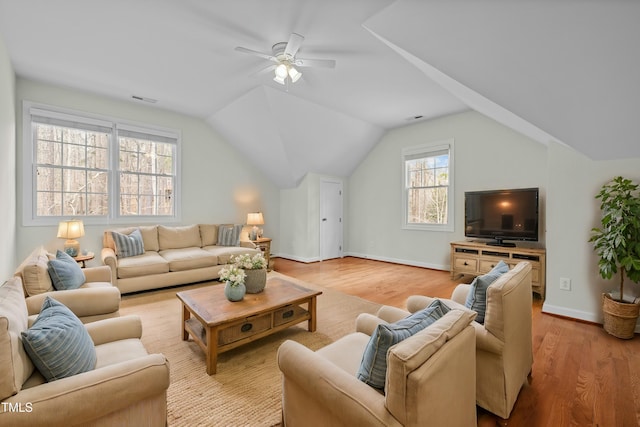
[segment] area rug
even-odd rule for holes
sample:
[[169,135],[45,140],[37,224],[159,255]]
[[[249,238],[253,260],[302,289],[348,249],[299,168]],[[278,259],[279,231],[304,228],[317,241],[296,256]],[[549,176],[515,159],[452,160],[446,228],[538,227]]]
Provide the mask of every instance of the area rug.
[[164,353],[170,363],[171,384],[168,390],[168,423],[170,427],[185,426],[279,426],[281,419],[281,375],[276,362],[276,355],[279,345],[287,339],[294,340],[314,350],[321,348],[354,330],[357,315],[364,312],[375,313],[380,305],[330,289],[297,280],[271,271],[268,276],[284,278],[306,287],[323,291],[317,298],[317,330],[313,334],[307,331],[306,322],[219,355],[216,374],[210,376],[206,374],[206,364],[203,351],[192,341],[183,341],[181,333],[181,305],[175,293],[204,286],[221,286],[216,282],[185,286],[126,296],[122,296],[121,315],[134,314],[141,316],[143,327],[143,342],[150,353]]

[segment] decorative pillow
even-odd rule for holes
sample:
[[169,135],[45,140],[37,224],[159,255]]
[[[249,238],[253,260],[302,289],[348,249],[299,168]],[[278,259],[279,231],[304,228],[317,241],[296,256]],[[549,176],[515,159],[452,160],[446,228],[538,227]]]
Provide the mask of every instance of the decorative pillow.
[[358,379],[375,388],[384,389],[386,377],[387,365],[387,353],[390,347],[408,338],[427,327],[446,314],[451,309],[439,300],[436,300],[423,310],[418,311],[403,319],[395,323],[389,324],[380,324],[374,332],[371,337],[364,352],[360,367],[356,375]]
[[503,274],[509,271],[509,267],[502,259],[492,270],[484,275],[476,277],[472,282],[470,290],[465,303],[466,307],[478,313],[476,320],[478,323],[483,324],[486,310],[486,293],[489,286]]
[[220,225],[218,232],[218,238],[217,245],[222,246],[240,246],[240,236],[243,226],[244,225]]
[[21,333],[23,345],[27,353],[38,370],[48,381],[52,381],[89,371],[95,368],[97,358],[93,341],[81,321],[65,306],[59,302],[47,296],[42,306],[41,311],[31,328]]
[[84,273],[78,263],[69,255],[63,251],[57,250],[56,254],[56,258],[48,261],[48,272],[52,280],[53,286],[56,290],[66,290],[78,288],[84,284],[86,280]]
[[144,254],[145,250],[141,233],[139,229],[135,229],[128,235],[113,231],[111,232],[116,248],[116,255],[121,258],[129,257]]

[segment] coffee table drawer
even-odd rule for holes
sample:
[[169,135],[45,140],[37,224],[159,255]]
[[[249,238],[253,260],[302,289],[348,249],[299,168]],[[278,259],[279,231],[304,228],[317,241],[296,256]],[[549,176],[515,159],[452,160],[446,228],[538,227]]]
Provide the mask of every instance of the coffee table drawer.
[[225,345],[252,336],[261,332],[269,330],[271,327],[271,314],[264,314],[256,316],[250,317],[242,321],[219,330],[218,337],[218,345]]
[[278,326],[282,324],[291,322],[298,319],[304,319],[308,315],[308,311],[300,306],[296,305],[290,305],[277,310],[274,313],[274,326]]

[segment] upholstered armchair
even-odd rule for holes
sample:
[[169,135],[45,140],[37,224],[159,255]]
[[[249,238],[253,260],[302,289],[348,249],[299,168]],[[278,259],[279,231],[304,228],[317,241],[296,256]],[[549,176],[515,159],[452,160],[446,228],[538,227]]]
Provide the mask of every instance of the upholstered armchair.
[[[533,360],[532,345],[532,308],[531,265],[527,262],[520,262],[513,269],[502,275],[486,289],[486,308],[484,324],[472,322],[476,336],[476,388],[476,399],[479,406],[503,418],[509,417],[521,388],[526,383],[531,372]],[[463,308],[471,287],[468,283],[456,286],[450,300],[443,300],[448,306]],[[423,296],[411,296],[407,301],[407,309],[412,313],[429,305],[434,299]]]
[[[126,425],[165,426],[167,420],[166,391],[169,385],[169,363],[162,354],[148,354],[141,341],[142,325],[138,316],[126,316],[106,319],[84,324],[68,315],[69,322],[65,322],[47,312],[48,320],[56,324],[56,332],[48,335],[44,333],[38,336],[46,341],[56,340],[64,334],[68,340],[74,339],[83,328],[88,334],[81,351],[90,353],[92,368],[67,376],[58,375],[58,379],[46,380],[47,373],[36,367],[36,362],[28,353],[25,342],[25,333],[31,332],[22,285],[17,276],[0,285],[0,426],[122,426]],[[59,364],[74,364],[77,359],[75,351],[80,345],[62,345],[58,341],[50,344],[47,357],[55,357],[45,368]],[[38,350],[42,351],[48,345],[38,345]],[[64,356],[58,352],[64,347]],[[68,309],[56,307],[69,313]]]
[[378,324],[395,322],[409,315],[406,311],[386,306],[381,308],[377,315],[361,314],[356,323],[356,331],[315,352],[294,341],[285,341],[278,350],[278,364],[283,376],[283,420],[285,426],[454,426],[476,426],[475,383],[475,341],[473,327],[469,325],[476,314],[465,310],[451,310],[428,327],[390,347],[387,353],[387,367],[384,391],[370,386],[356,377],[365,350]]
[[111,270],[108,266],[90,267],[82,269],[86,279],[84,284],[76,289],[62,290],[58,291],[54,287],[47,268],[47,262],[55,256],[50,254],[42,247],[38,247],[26,258],[16,270],[15,275],[20,278],[23,286],[30,321],[35,320],[46,297],[50,296],[68,307],[84,323],[119,316],[119,310],[121,297],[119,289],[112,284]]

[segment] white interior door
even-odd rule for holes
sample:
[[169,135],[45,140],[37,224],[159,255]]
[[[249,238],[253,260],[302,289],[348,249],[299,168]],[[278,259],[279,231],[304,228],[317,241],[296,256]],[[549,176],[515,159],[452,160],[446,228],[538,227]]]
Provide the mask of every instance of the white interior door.
[[343,256],[343,224],[342,220],[343,212],[342,182],[338,181],[325,180],[321,180],[320,185],[320,259],[323,260],[335,258],[339,258]]

